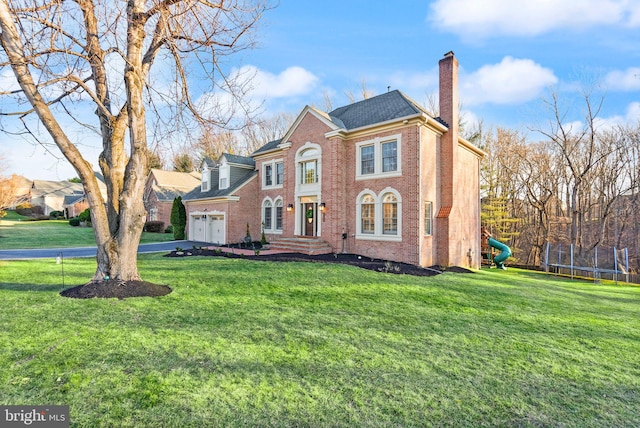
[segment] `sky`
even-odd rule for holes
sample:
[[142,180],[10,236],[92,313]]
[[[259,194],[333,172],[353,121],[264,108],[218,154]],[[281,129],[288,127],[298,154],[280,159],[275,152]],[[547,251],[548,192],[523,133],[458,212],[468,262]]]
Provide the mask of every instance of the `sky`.
[[[640,0],[404,0],[393,2],[329,0],[321,1],[280,0],[279,5],[266,13],[259,27],[257,48],[240,54],[232,66],[238,71],[254,75],[252,97],[262,103],[265,116],[285,111],[297,115],[307,104],[323,108],[327,95],[335,108],[349,103],[349,92],[358,97],[364,84],[369,93],[378,94],[397,89],[423,104],[437,92],[438,62],[449,50],[454,52],[460,64],[459,89],[464,118],[469,122],[481,121],[485,129],[504,127],[520,130],[532,141],[542,137],[534,131],[543,127],[553,118],[544,101],[556,93],[563,104],[564,121],[579,123],[584,116],[583,92],[589,87],[597,97],[604,96],[604,104],[599,116],[604,126],[640,122]],[[0,153],[8,163],[8,173],[20,174],[32,179],[61,180],[77,176],[73,169],[53,151],[49,153],[14,136],[0,135]],[[75,135],[76,139],[84,141],[83,150],[95,166],[99,146],[89,136]]]

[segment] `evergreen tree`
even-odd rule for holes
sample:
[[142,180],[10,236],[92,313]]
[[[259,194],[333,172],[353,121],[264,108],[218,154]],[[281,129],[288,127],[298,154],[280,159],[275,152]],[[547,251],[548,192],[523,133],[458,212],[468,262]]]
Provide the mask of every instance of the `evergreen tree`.
[[181,196],[174,198],[171,212],[170,221],[173,227],[174,240],[181,240],[185,239],[186,219],[186,210],[182,202]]

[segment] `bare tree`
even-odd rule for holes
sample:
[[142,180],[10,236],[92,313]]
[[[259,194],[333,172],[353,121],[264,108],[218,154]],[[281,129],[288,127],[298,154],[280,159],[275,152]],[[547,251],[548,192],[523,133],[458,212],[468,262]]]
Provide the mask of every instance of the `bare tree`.
[[[0,94],[17,98],[13,114],[23,123],[25,132],[32,132],[34,114],[82,180],[90,207],[97,248],[97,267],[93,280],[98,281],[108,278],[126,281],[140,279],[137,267],[137,249],[145,219],[143,200],[144,183],[148,166],[147,116],[178,118],[190,115],[198,120],[209,120],[222,125],[229,123],[231,113],[245,104],[240,102],[248,86],[229,78],[225,61],[228,56],[253,45],[252,32],[267,7],[261,0],[213,2],[202,0],[130,0],[123,2],[108,0],[14,0],[0,0],[1,57],[0,66],[11,68],[21,89]],[[69,122],[98,133],[102,143],[99,165],[106,182],[107,196],[104,201],[90,162],[84,158],[79,146],[80,134],[68,133]],[[211,84],[209,97],[202,97],[198,103],[190,91],[192,77]],[[222,102],[215,94],[221,91],[227,95]],[[88,119],[86,112],[94,112],[95,117]]]
[[4,155],[0,154],[0,219],[6,215],[6,209],[7,209],[14,205],[17,196],[18,178],[15,174],[10,177],[5,176],[6,168]]
[[246,154],[252,153],[266,143],[282,138],[292,125],[296,117],[290,113],[283,112],[278,114],[255,121],[241,131],[242,148],[240,152]]
[[578,126],[566,122],[568,111],[562,108],[559,97],[556,93],[552,93],[549,99],[545,101],[553,117],[550,121],[547,129],[536,130],[546,136],[562,160],[562,168],[559,173],[564,174],[568,208],[571,216],[570,243],[574,245],[578,251],[582,251],[584,244],[583,229],[585,216],[587,209],[588,196],[595,170],[599,164],[607,158],[611,152],[608,148],[602,146],[597,127],[597,119],[603,104],[604,97],[595,98],[590,91],[585,91],[583,98],[585,109],[582,125]]

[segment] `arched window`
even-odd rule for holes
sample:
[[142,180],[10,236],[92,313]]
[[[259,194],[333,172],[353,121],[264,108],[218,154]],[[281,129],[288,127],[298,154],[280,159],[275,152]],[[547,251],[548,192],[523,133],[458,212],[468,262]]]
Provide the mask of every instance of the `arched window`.
[[283,227],[283,204],[282,199],[277,199],[275,203],[275,230],[280,231],[282,231]]
[[319,145],[308,142],[296,152],[297,171],[297,182],[299,186],[304,186],[315,185],[319,183],[321,174],[321,149]]
[[396,196],[392,193],[388,193],[383,196],[382,200],[383,216],[383,228],[382,230],[384,235],[398,235],[398,200]]
[[268,199],[263,202],[263,222],[265,230],[271,230],[272,228],[272,219],[273,221],[272,210],[273,205],[271,201],[271,200]]
[[375,234],[375,199],[371,194],[366,194],[361,197],[360,203],[361,211],[361,230],[360,230],[362,234]]

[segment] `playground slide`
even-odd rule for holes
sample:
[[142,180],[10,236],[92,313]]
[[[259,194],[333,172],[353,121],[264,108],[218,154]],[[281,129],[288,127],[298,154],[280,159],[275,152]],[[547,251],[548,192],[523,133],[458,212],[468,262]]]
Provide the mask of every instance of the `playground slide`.
[[509,247],[505,244],[492,238],[488,238],[488,243],[491,247],[495,248],[501,252],[492,260],[495,262],[497,268],[502,269],[506,269],[503,263],[505,261],[511,256],[511,251]]

